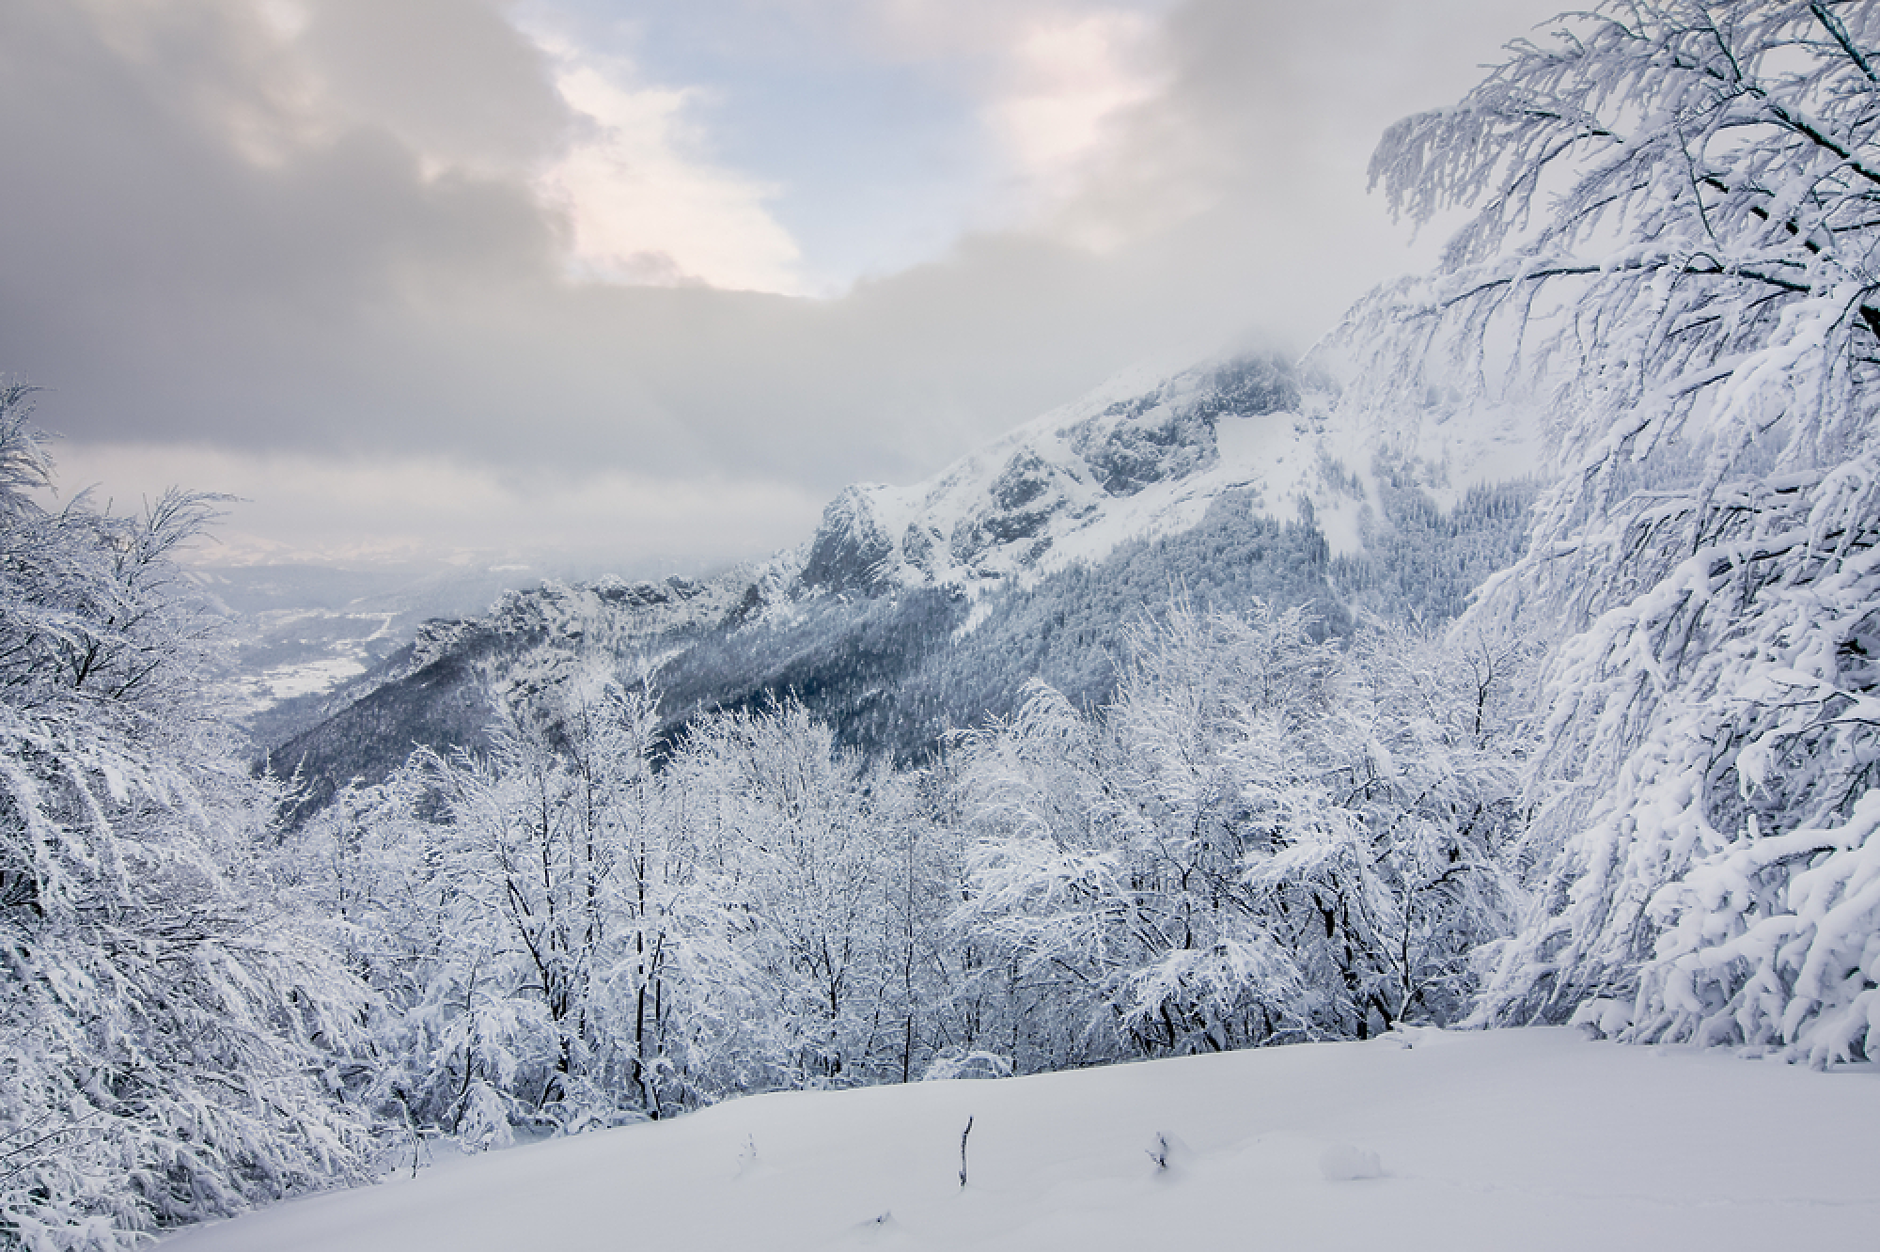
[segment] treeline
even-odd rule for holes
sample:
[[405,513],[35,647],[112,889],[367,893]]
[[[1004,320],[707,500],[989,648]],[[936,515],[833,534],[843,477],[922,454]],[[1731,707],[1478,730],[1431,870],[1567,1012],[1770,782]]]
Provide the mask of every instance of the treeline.
[[1502,858],[1513,832],[1519,735],[1512,653],[1459,650],[1399,631],[1368,632],[1348,648],[1320,640],[1304,611],[1208,614],[1179,601],[1131,633],[1115,702],[1086,711],[1045,683],[1031,683],[1015,716],[960,736],[924,767],[898,770],[844,746],[799,703],[711,715],[662,748],[654,693],[598,669],[501,705],[490,754],[420,752],[386,784],[349,790],[277,850],[282,874],[307,916],[331,918],[330,943],[370,992],[370,1061],[344,1098],[385,1122],[481,1145],[660,1116],[752,1091],[908,1080],[968,1063],[1005,1073],[1309,1039],[1363,1038],[1403,1021],[1450,1023],[1471,1001],[1470,951],[1508,929],[1515,893]]

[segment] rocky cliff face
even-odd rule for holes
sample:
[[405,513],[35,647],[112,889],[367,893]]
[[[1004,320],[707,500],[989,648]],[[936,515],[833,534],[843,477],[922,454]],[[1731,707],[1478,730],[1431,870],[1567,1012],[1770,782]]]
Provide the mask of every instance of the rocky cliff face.
[[1248,418],[1300,410],[1303,398],[1291,365],[1273,357],[1245,357],[1209,369],[1180,375],[1150,393],[1108,405],[1100,415],[1071,427],[1071,445],[1087,465],[1094,479],[1112,496],[1131,496],[1154,484],[1189,476],[1218,462],[1217,422],[1223,418]]
[[[830,504],[802,559],[796,583],[805,592],[879,593],[894,586],[945,586],[975,594],[1082,560],[1095,559],[1142,528],[1175,528],[1198,521],[1208,499],[1245,484],[1245,473],[1208,476],[1222,467],[1221,429],[1300,410],[1304,396],[1290,364],[1273,357],[1245,357],[1179,374],[1116,397],[1106,393],[1046,416],[922,484],[902,489],[875,485],[851,487]],[[1116,503],[1135,499],[1129,518],[1113,518]]]
[[891,564],[896,554],[894,542],[874,513],[864,489],[850,486],[826,507],[820,525],[809,545],[795,582],[805,591],[871,594],[880,590],[889,579]]
[[1427,396],[1409,400],[1387,430],[1340,411],[1330,382],[1308,378],[1281,358],[1251,354],[1159,378],[1118,381],[1079,402],[1053,411],[914,487],[852,486],[829,506],[810,545],[771,562],[784,601],[825,593],[879,595],[897,588],[945,588],[973,597],[1031,584],[1060,570],[1103,561],[1123,543],[1193,528],[1222,495],[1245,492],[1256,514],[1283,524],[1305,516],[1322,529],[1335,554],[1349,554],[1363,547],[1363,519],[1384,507],[1375,462],[1411,467],[1437,507],[1452,508],[1474,483],[1503,481],[1534,472],[1533,435],[1519,414],[1450,412]]

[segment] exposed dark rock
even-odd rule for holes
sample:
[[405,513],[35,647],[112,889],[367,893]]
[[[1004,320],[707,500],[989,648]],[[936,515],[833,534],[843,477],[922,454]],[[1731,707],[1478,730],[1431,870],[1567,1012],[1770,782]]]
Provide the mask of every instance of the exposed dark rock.
[[616,578],[604,578],[593,584],[593,592],[604,601],[620,606],[634,608],[679,602],[696,597],[704,588],[704,583],[674,575],[659,582],[641,581],[629,583]]
[[1013,456],[990,489],[990,498],[995,509],[1001,511],[1015,511],[1030,503],[1046,492],[1051,484],[1053,470],[1033,450],[1027,449]]
[[1115,423],[1105,431],[1095,423],[1086,424],[1075,445],[1103,489],[1112,496],[1130,496],[1163,479],[1184,477],[1207,467],[1219,458],[1212,419],[1190,411],[1175,411],[1160,406]]
[[1248,355],[1216,368],[1197,392],[1179,393],[1173,384],[1113,405],[1072,433],[1073,445],[1105,491],[1112,496],[1132,496],[1154,483],[1190,475],[1211,466],[1218,458],[1215,421],[1222,416],[1254,416],[1298,407],[1302,398],[1291,366],[1281,358]]
[[902,554],[907,563],[930,577],[934,574],[933,556],[944,537],[937,530],[910,522],[902,539]]
[[738,602],[726,616],[722,625],[727,629],[734,629],[743,625],[752,620],[761,613],[766,604],[766,598],[760,585],[754,582],[750,584]]
[[957,523],[950,539],[952,557],[963,564],[972,565],[988,550],[1038,536],[1052,516],[1063,508],[1066,500],[1054,481],[1061,472],[1028,449],[1015,455],[990,487],[987,508]]
[[839,592],[852,591],[868,592],[879,588],[886,575],[886,566],[895,553],[892,539],[876,518],[864,492],[851,486],[838,496],[825,510],[799,579],[807,589]]

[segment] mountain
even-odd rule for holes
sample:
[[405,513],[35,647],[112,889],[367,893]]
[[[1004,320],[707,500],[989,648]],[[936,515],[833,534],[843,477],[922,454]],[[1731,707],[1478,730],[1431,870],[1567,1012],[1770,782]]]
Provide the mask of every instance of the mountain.
[[782,576],[767,583],[792,599],[825,592],[876,595],[899,588],[946,587],[976,598],[988,591],[1027,586],[1068,566],[1101,563],[1125,542],[1188,531],[1216,501],[1229,493],[1244,493],[1250,515],[1281,522],[1303,518],[1324,533],[1335,554],[1362,551],[1365,510],[1383,508],[1374,460],[1381,454],[1396,486],[1422,489],[1440,511],[1460,501],[1456,486],[1516,479],[1533,471],[1531,433],[1513,414],[1487,414],[1465,422],[1433,403],[1390,432],[1361,430],[1337,410],[1330,383],[1307,378],[1281,358],[1249,355],[1148,382],[1126,374],[1073,405],[1052,411],[916,486],[853,485],[831,502],[809,544],[772,562]]
[[583,578],[604,572],[589,565],[512,553],[479,553],[443,560],[388,560],[345,566],[288,561],[193,561],[187,574],[205,601],[229,622],[227,666],[236,714],[261,742],[277,742],[319,722],[382,680],[377,668],[415,637],[426,621],[480,615],[507,590],[538,585],[546,578]]
[[1181,595],[1204,607],[1243,609],[1256,598],[1280,605],[1312,604],[1324,635],[1344,634],[1360,612],[1441,622],[1459,611],[1473,586],[1516,556],[1535,485],[1531,429],[1516,412],[1464,412],[1441,396],[1414,397],[1390,428],[1364,428],[1338,405],[1335,384],[1273,356],[1234,357],[1163,377],[1123,376],[1078,402],[1046,414],[916,486],[852,485],[829,503],[814,534],[797,547],[698,581],[555,583],[504,595],[486,615],[435,623],[324,707],[319,721],[267,742],[273,768],[300,772],[314,806],[350,777],[380,778],[416,745],[478,747],[492,687],[527,696],[585,663],[624,667],[660,690],[668,729],[675,733],[700,713],[798,698],[856,748],[905,760],[926,756],[946,730],[1010,712],[1028,679],[1041,678],[1084,704],[1108,698],[1127,623]]

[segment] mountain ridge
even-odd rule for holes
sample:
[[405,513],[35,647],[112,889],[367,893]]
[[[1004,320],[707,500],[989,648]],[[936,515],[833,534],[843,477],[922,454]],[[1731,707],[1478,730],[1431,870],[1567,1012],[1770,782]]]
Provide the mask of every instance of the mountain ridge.
[[[1517,415],[1462,413],[1439,397],[1420,397],[1391,428],[1366,429],[1339,404],[1335,384],[1275,356],[1246,354],[1147,381],[1129,375],[1029,422],[915,485],[853,484],[831,500],[810,537],[767,558],[699,579],[628,582],[615,578],[507,592],[482,617],[431,623],[316,725],[268,745],[272,768],[300,772],[315,806],[352,777],[374,782],[417,746],[480,748],[491,691],[526,697],[584,664],[604,663],[662,691],[669,734],[705,713],[797,699],[834,724],[846,744],[903,760],[924,757],[948,729],[1007,713],[1026,680],[1040,676],[1086,704],[1106,699],[1124,622],[1178,594],[1230,612],[1257,600],[1314,604],[1324,634],[1343,634],[1356,611],[1438,618],[1452,615],[1475,582],[1513,557],[1533,480],[1471,484],[1481,470],[1522,464],[1525,433]],[[1366,556],[1403,534],[1436,553],[1420,586]]]

